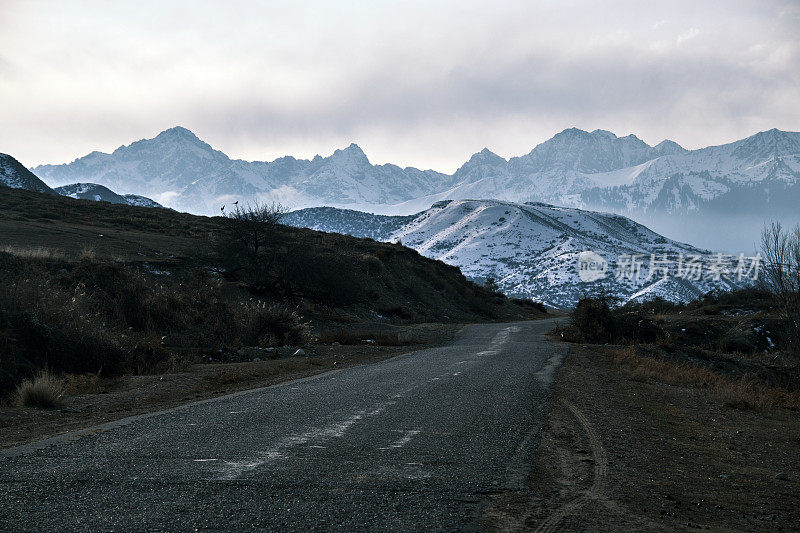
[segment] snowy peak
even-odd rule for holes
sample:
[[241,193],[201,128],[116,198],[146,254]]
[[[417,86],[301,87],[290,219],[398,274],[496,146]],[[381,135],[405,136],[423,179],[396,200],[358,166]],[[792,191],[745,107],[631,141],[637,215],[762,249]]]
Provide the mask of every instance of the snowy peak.
[[467,164],[485,164],[496,165],[505,164],[506,160],[498,155],[494,153],[487,148],[483,148],[480,152],[473,154]]
[[351,143],[347,148],[335,150],[333,154],[329,159],[332,162],[336,164],[342,164],[359,168],[369,166],[371,165],[366,155],[360,147],[355,143]]
[[792,155],[800,153],[800,133],[783,131],[773,128],[773,129],[757,133],[749,137],[733,143],[735,147],[732,153],[734,157],[756,163],[762,162],[774,157]]
[[[404,215],[422,210],[437,201],[449,199],[490,198],[520,202],[537,201],[623,213],[628,215],[715,212],[728,213],[745,208],[753,212],[775,214],[778,201],[783,207],[800,194],[800,134],[771,129],[733,143],[690,151],[667,139],[652,147],[634,135],[618,136],[610,131],[567,128],[534,148],[528,154],[506,160],[486,148],[474,154],[452,175],[389,164],[373,165],[357,143],[310,161],[287,156],[271,162],[232,160],[206,143],[185,127],[173,127],[156,136],[121,147],[112,154],[94,152],[68,165],[38,166],[34,170],[49,186],[89,182],[150,197],[169,207],[201,214],[215,214],[224,203],[255,198],[280,202],[293,208],[325,205]],[[658,229],[665,231],[669,224],[658,223]]]
[[501,157],[493,153],[487,147],[478,152],[473,154],[469,160],[456,171],[453,177],[457,182],[468,181],[468,182],[475,181],[494,174],[502,173],[507,165],[507,161]]
[[[607,130],[597,129],[592,132],[591,131],[591,135],[598,136],[602,136],[611,139],[616,139],[617,137],[614,133]],[[580,131],[582,130],[577,130]]]
[[183,127],[178,126],[163,131],[151,139],[143,139],[126,146],[119,147],[113,154],[129,158],[144,155],[155,154],[172,157],[184,157],[229,160],[222,152],[214,150],[211,146],[200,139],[191,131]]
[[176,126],[163,131],[156,136],[156,139],[184,139],[193,142],[202,142],[193,132],[186,128],[181,126]]
[[677,143],[671,140],[664,140],[659,143],[653,147],[652,152],[655,157],[661,157],[659,156],[678,154],[686,153],[688,151]]
[[639,164],[647,160],[651,147],[632,134],[621,138],[608,131],[596,130],[590,133],[576,128],[569,128],[557,134],[552,138],[537,146],[525,157],[524,166],[535,171],[556,170],[589,173],[606,172]]

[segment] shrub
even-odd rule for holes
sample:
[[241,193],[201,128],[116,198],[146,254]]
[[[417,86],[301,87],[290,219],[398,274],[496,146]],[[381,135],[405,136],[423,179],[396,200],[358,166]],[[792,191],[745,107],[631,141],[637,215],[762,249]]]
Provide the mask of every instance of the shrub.
[[783,322],[783,326],[788,347],[791,351],[800,352],[800,225],[796,226],[791,230],[785,230],[780,223],[775,222],[763,229],[761,252],[764,257],[764,265],[761,281],[763,288],[770,292],[774,297]]
[[653,315],[640,305],[630,305],[619,308],[612,308],[612,299],[603,293],[597,296],[581,298],[572,313],[572,325],[581,335],[570,334],[570,338],[578,338],[590,342],[612,342],[629,341],[654,342],[663,334],[662,330],[653,319]]
[[48,409],[53,409],[60,406],[63,393],[63,382],[52,374],[48,369],[40,370],[34,378],[23,381],[17,388],[18,401],[20,405],[28,407],[34,407]]
[[577,304],[572,313],[572,325],[580,331],[585,336],[587,340],[594,342],[610,342],[614,336],[615,330],[609,299],[604,293],[596,297],[585,297],[580,299]]
[[243,314],[240,319],[244,326],[241,339],[244,344],[266,347],[280,345],[303,345],[310,341],[310,334],[308,325],[302,322],[297,312],[282,305],[268,304],[263,303],[252,303],[243,307],[239,312]]

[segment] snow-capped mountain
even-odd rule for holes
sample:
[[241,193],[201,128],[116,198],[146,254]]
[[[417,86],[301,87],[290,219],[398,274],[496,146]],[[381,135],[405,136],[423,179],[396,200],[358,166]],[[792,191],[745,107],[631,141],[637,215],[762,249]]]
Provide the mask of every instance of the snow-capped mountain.
[[234,160],[202,141],[186,128],[174,127],[161,133],[153,139],[145,139],[118,148],[111,154],[95,152],[66,165],[43,165],[32,169],[48,182],[57,185],[79,181],[88,181],[116,189],[130,190],[153,198],[165,205],[201,214],[216,214],[223,203],[241,199],[265,198],[294,206],[304,206],[330,204],[342,206],[398,203],[451,184],[452,177],[433,171],[423,171],[391,165],[372,165],[360,147],[353,144],[326,157],[317,156],[310,161],[287,156],[268,162]]
[[[714,279],[711,263],[718,259],[710,252],[670,240],[623,216],[535,203],[524,204],[492,200],[442,201],[413,217],[388,217],[330,208],[313,208],[290,213],[284,221],[288,224],[391,241],[399,241],[424,255],[459,267],[468,278],[478,281],[493,277],[505,294],[536,299],[554,307],[570,307],[584,294],[590,293],[600,286],[620,299],[648,299],[658,296],[677,301],[690,300],[715,288],[724,289],[739,284],[738,277]],[[587,251],[594,252],[608,262],[608,271],[602,279],[583,282],[578,271],[579,255]],[[680,259],[700,265],[700,279],[677,275]],[[732,272],[736,261],[726,257],[718,262]]]
[[54,194],[53,190],[48,186],[34,174],[10,155],[0,153],[0,185],[13,188],[19,188],[39,192]]
[[[186,128],[175,127],[151,138],[120,147],[111,154],[94,152],[67,165],[45,165],[32,169],[51,186],[87,181],[152,197],[164,205],[201,214],[216,214],[222,204],[235,200],[257,199],[280,202],[292,208],[325,205],[400,216],[418,212],[435,202],[448,199],[489,198],[518,202],[537,201],[566,206],[617,212],[649,225],[662,233],[708,247],[751,248],[765,219],[772,217],[791,222],[800,216],[795,206],[800,199],[800,134],[772,129],[729,144],[688,151],[669,139],[652,147],[632,134],[620,138],[606,130],[585,131],[570,127],[522,156],[505,159],[485,149],[475,154],[452,175],[390,165],[373,165],[355,143],[326,157],[303,160],[287,156],[268,162],[233,160],[202,141]],[[720,233],[720,228],[732,228],[738,223],[735,234]]]
[[57,187],[53,190],[60,195],[78,199],[83,199],[95,201],[102,201],[119,204],[133,205],[143,207],[162,207],[161,205],[146,197],[135,195],[120,195],[116,193],[104,186],[92,183],[76,183]]
[[[632,135],[619,138],[609,132],[597,130],[592,133],[570,128],[539,145],[526,155],[505,160],[485,150],[476,155],[456,172],[458,184],[449,190],[406,203],[405,207],[412,210],[441,199],[494,198],[515,201],[538,201],[567,206],[610,211],[626,215],[668,234],[710,247],[751,248],[765,220],[775,218],[791,222],[800,220],[800,213],[796,207],[800,201],[800,134],[772,129],[729,144],[688,151],[669,140],[652,147]],[[727,235],[719,228],[727,228],[736,234]]]

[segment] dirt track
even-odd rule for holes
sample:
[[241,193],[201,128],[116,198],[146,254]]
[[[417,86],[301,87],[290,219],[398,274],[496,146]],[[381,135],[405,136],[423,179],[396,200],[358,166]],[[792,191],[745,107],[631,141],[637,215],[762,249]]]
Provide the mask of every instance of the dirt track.
[[[784,410],[742,410],[726,407],[721,399],[704,390],[652,381],[635,380],[605,357],[582,348],[573,348],[558,374],[554,396],[530,480],[530,491],[508,492],[496,496],[485,520],[491,530],[581,531],[588,530],[794,530],[800,520],[800,418],[796,412]],[[775,479],[780,471],[787,474],[787,480]]]

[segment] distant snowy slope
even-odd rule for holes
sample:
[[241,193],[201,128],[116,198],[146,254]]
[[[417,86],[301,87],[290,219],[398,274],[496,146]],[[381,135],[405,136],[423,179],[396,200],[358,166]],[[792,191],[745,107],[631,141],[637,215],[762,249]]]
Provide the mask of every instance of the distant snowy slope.
[[[622,300],[660,296],[672,300],[688,300],[715,288],[731,288],[731,282],[710,279],[690,280],[674,278],[663,280],[663,271],[655,271],[650,279],[650,255],[672,258],[700,256],[705,263],[710,259],[709,252],[667,239],[622,216],[537,203],[523,204],[491,200],[442,201],[414,217],[393,232],[388,228],[401,221],[396,217],[387,217],[382,222],[380,216],[328,208],[324,210],[307,210],[304,216],[290,220],[293,224],[391,241],[397,240],[427,256],[459,267],[468,278],[480,281],[492,276],[506,294],[532,298],[556,307],[572,306],[583,294],[597,289],[601,284]],[[578,255],[585,251],[594,251],[609,262],[609,273],[602,281],[584,282],[578,276]],[[642,264],[638,280],[631,275],[619,280],[614,275],[625,270],[617,261],[634,254]]]
[[377,240],[385,240],[393,233],[414,219],[415,215],[395,216],[378,215],[352,210],[341,209],[330,207],[319,207],[299,210],[288,213],[281,221],[285,224],[297,227],[304,227],[324,232],[345,234],[363,238],[371,238]]
[[145,207],[162,207],[161,205],[145,197],[134,195],[120,195],[101,185],[90,183],[77,183],[54,188],[55,192],[61,195],[77,199],[83,199],[95,201],[103,201],[116,204],[120,204],[135,205]]

